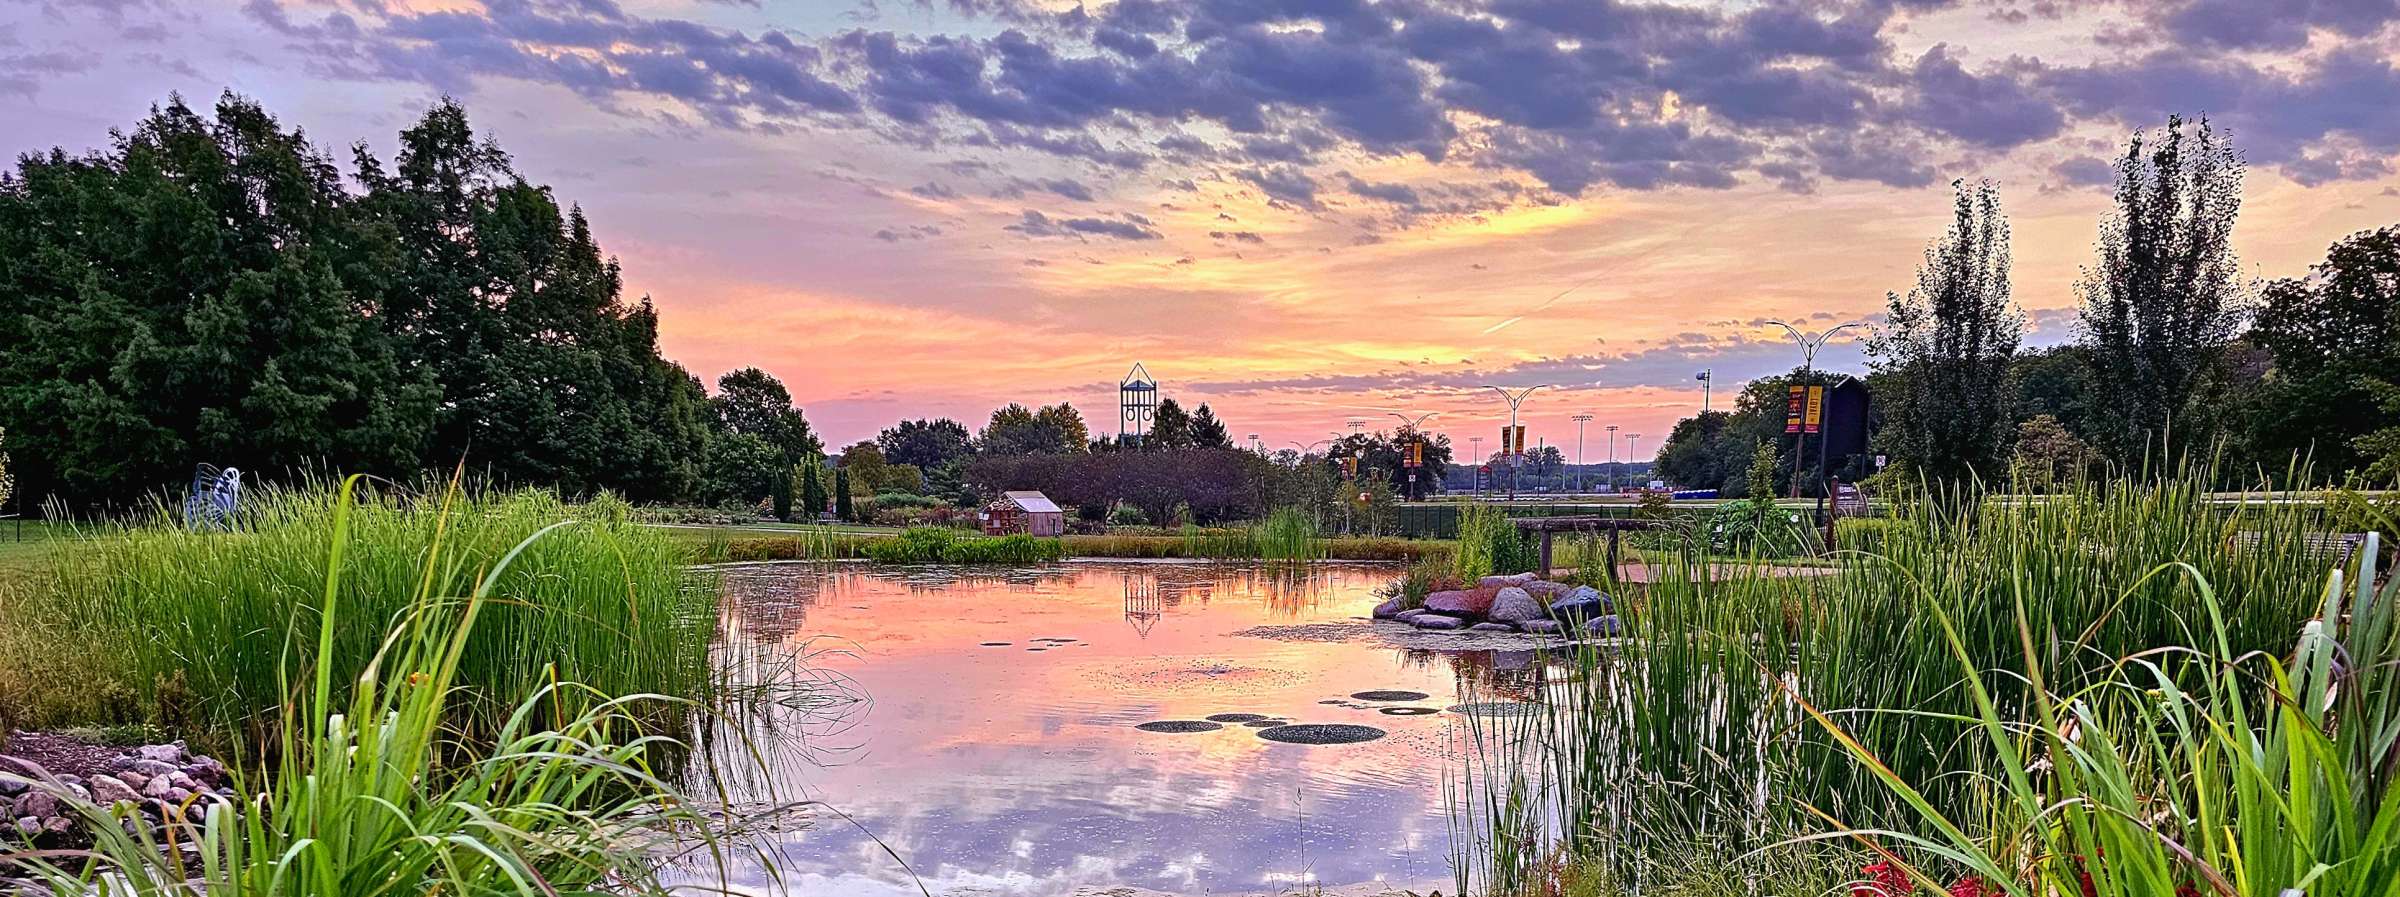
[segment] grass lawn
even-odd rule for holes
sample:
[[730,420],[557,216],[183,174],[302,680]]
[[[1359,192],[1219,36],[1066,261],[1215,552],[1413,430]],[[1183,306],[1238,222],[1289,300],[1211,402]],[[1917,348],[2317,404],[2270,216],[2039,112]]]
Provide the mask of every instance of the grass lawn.
[[61,539],[82,538],[70,527],[45,521],[8,519],[0,521],[0,577],[9,577],[29,573],[47,563],[48,552],[56,547],[48,543]]

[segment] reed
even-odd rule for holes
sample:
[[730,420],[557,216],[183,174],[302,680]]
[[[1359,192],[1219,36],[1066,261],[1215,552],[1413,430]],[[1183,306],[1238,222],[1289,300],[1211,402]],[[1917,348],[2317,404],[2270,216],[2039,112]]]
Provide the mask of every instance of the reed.
[[[345,682],[367,671],[389,627],[418,611],[436,546],[448,578],[491,569],[490,601],[478,625],[460,636],[452,725],[477,738],[500,733],[524,696],[541,693],[557,718],[572,718],[596,703],[583,691],[549,689],[568,680],[600,694],[703,695],[709,678],[706,652],[715,621],[715,588],[681,569],[682,551],[667,535],[627,522],[614,505],[571,506],[544,492],[486,493],[359,488],[274,489],[255,492],[230,532],[189,531],[165,508],[147,520],[92,538],[63,543],[42,571],[0,596],[0,677],[22,685],[11,693],[20,725],[153,722],[220,750],[249,754],[273,744],[291,698],[287,669],[320,669]],[[526,545],[526,537],[569,518],[579,522]],[[338,519],[342,554],[329,564]],[[341,626],[328,624],[338,602]]]
[[1283,508],[1275,511],[1263,522],[1252,528],[1250,538],[1260,559],[1279,562],[1296,562],[1324,559],[1328,551],[1314,518],[1296,508]]
[[[1824,871],[1850,863],[1854,846],[1812,839],[1837,819],[1846,829],[1875,830],[1922,824],[1929,810],[1984,838],[2006,830],[2014,799],[1991,786],[2010,765],[2010,749],[1987,735],[1991,715],[2020,736],[2038,726],[2046,694],[2081,694],[2146,652],[2271,658],[2291,650],[2291,634],[2321,610],[2327,558],[2309,536],[2321,526],[2317,508],[2287,503],[2229,513],[2210,498],[2208,471],[2194,471],[2166,480],[2121,480],[2036,499],[1957,492],[1919,496],[1876,529],[1877,554],[1835,552],[1831,576],[1775,577],[1758,565],[1712,564],[1699,547],[1649,553],[1656,583],[1619,596],[1629,636],[1607,645],[1581,645],[1557,656],[1528,732],[1479,745],[1479,764],[1517,773],[1535,810],[1494,816],[1532,830],[1482,838],[1481,844],[1546,844],[1548,850],[1486,851],[1467,865],[1481,891],[1542,894],[1544,865],[1601,866],[1617,887],[1648,891],[1677,886],[1694,855],[1753,858],[1738,868],[1750,887],[1788,893],[1831,886]],[[2175,689],[2206,693],[2194,663],[2153,662]],[[1468,788],[1457,803],[1491,806],[1491,795]],[[2121,732],[2139,731],[2142,721],[2126,716]],[[2191,575],[2153,575],[2165,563]]]
[[[484,553],[482,515],[505,510],[472,499],[439,502],[410,579],[392,578],[372,536],[395,510],[356,496],[355,478],[321,500],[287,495],[282,502],[326,509],[316,547],[318,583],[291,641],[316,645],[309,658],[331,658],[360,630],[374,633],[359,666],[301,662],[297,651],[278,669],[296,697],[280,713],[274,774],[265,786],[237,772],[237,789],[258,799],[186,804],[162,827],[124,823],[123,809],[93,805],[68,784],[43,776],[9,776],[20,786],[48,790],[81,817],[96,841],[87,851],[0,851],[0,860],[54,893],[194,897],[201,894],[328,897],[375,894],[667,894],[657,872],[677,856],[718,857],[721,831],[699,803],[668,784],[646,764],[673,743],[645,732],[643,703],[691,710],[680,698],[656,694],[608,695],[565,677],[561,665],[540,663],[541,677],[493,686],[475,685],[469,675],[489,626],[541,587],[548,542],[597,525],[561,522],[538,528],[496,554]],[[496,701],[509,708],[480,749],[451,740],[452,721]],[[406,585],[397,598],[364,591]]]

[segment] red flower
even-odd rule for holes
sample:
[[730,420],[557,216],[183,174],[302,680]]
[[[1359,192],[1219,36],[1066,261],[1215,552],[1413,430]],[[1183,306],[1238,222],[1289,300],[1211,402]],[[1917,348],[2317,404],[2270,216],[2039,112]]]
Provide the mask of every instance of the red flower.
[[1861,873],[1867,880],[1850,885],[1850,897],[1904,897],[1915,892],[1915,885],[1905,872],[1886,860],[1863,867]]
[[2006,893],[2004,889],[1977,876],[1970,875],[1957,881],[1948,890],[1950,897],[2000,897]]
[[2201,897],[2201,891],[2193,884],[2188,882],[2179,885],[2174,893],[2174,897]]

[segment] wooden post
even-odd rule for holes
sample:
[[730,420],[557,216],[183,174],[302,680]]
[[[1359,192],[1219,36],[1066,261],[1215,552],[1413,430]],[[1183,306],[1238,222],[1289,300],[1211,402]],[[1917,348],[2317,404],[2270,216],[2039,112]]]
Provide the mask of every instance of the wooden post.
[[1608,548],[1609,575],[1611,581],[1615,582],[1621,579],[1620,562],[1620,547],[1619,542],[1621,530],[1613,526],[1609,529]]
[[1544,579],[1548,579],[1551,574],[1553,558],[1553,532],[1549,529],[1545,528],[1541,530],[1541,540],[1539,554],[1540,576]]

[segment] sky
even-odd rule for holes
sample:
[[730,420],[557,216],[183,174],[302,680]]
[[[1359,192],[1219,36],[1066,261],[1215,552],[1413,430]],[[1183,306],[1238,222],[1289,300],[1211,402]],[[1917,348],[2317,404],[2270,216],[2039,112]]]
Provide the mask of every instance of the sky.
[[[2033,346],[2072,340],[2077,292],[2127,139],[2177,113],[2211,118],[2250,165],[2235,246],[2249,278],[2300,276],[2342,235],[2400,221],[2400,0],[1797,0],[1786,2],[1559,0],[930,0],[86,0],[0,0],[0,150],[94,149],[172,93],[203,103],[228,90],[254,98],[340,159],[361,141],[388,159],[397,133],[442,95],[457,98],[527,177],[586,209],[628,286],[661,309],[663,351],[705,380],[746,365],[780,376],[832,447],[907,418],[950,416],[978,427],[996,405],[1074,403],[1097,435],[1118,430],[1115,385],[1138,360],[1185,406],[1210,403],[1239,439],[1280,447],[1423,415],[1457,442],[1495,434],[1509,408],[1489,386],[1546,386],[1522,406],[1531,437],[1576,452],[1574,413],[1594,414],[1582,451],[1606,459],[1604,425],[1621,427],[1618,458],[1648,457],[1674,421],[1699,409],[1703,368],[1729,403],[1743,381],[1797,365],[1800,353],[1777,319],[1810,330],[1876,320],[1948,222],[1953,180],[1997,182],[2012,224],[2015,289]],[[1863,371],[1862,327],[1834,338],[1818,365]]]

